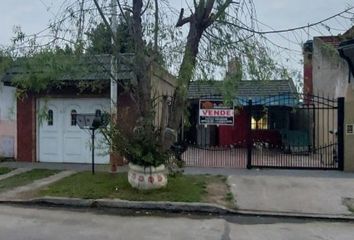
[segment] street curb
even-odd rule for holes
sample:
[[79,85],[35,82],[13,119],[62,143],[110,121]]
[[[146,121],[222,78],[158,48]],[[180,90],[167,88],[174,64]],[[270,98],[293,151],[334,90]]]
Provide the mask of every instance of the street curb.
[[291,218],[308,219],[329,220],[350,221],[354,221],[354,215],[331,214],[306,213],[285,212],[272,212],[268,211],[248,210],[236,210],[237,214],[243,215],[254,216],[273,217],[280,218],[278,217],[287,218]]
[[29,206],[39,205],[43,206],[58,207],[86,208],[107,209],[131,210],[140,211],[148,210],[151,211],[160,211],[168,213],[182,213],[197,214],[220,215],[227,215],[257,217],[291,218],[297,219],[343,221],[354,221],[354,215],[344,215],[322,214],[295,213],[289,212],[274,212],[245,210],[236,210],[227,208],[216,204],[200,203],[163,202],[148,202],[130,201],[115,199],[96,199],[98,200],[90,199],[69,198],[57,197],[44,197],[42,198],[38,198],[27,200],[0,200],[0,204],[20,205]]
[[178,212],[195,213],[218,214],[226,214],[235,213],[235,211],[215,204],[201,203],[189,203],[173,202],[169,202],[129,201],[117,199],[84,199],[74,198],[52,197],[44,197],[27,200],[0,200],[0,204],[32,205],[40,205],[69,207],[90,208],[122,209],[137,210],[149,210],[162,211],[174,213]]

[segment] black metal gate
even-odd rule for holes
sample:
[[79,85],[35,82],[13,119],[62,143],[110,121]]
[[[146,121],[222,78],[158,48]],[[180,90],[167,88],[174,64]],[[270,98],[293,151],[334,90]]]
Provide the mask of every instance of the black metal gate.
[[[255,101],[249,100],[248,107],[249,118],[248,121],[247,152],[247,168],[282,168],[305,169],[335,169],[343,170],[343,135],[344,113],[344,98],[333,99],[326,97],[311,95],[307,95],[296,93],[286,94],[286,95],[255,99]],[[261,133],[269,132],[265,135]]]
[[[332,99],[328,97],[309,95],[298,93],[288,93],[286,94],[255,98],[240,102],[235,119],[235,125],[228,127],[199,125],[197,121],[198,115],[198,107],[190,112],[190,125],[184,133],[184,141],[189,143],[188,150],[181,156],[187,166],[206,167],[241,168],[269,168],[314,169],[332,169],[343,170],[343,135],[344,113],[344,98]],[[233,135],[231,139],[238,139],[226,144],[222,140],[228,134]],[[237,120],[239,118],[244,118],[244,124]]]

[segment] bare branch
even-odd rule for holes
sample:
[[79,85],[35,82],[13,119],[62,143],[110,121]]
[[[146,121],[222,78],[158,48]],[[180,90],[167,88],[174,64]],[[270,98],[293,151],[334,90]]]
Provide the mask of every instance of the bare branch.
[[148,1],[145,8],[143,9],[140,15],[142,16],[146,11],[148,8],[150,4],[150,0],[148,0]]
[[156,55],[158,51],[158,40],[159,24],[159,9],[158,0],[155,0],[155,20],[154,37],[154,51]]
[[124,7],[123,9],[128,12],[133,13],[132,9],[128,7]]
[[108,21],[105,17],[101,7],[99,5],[97,1],[98,0],[93,0],[96,7],[105,25],[109,31],[113,40],[115,44],[119,44],[118,43],[115,33],[114,35],[114,32],[111,27]]
[[128,8],[125,8],[123,9],[119,1],[120,0],[117,0],[117,3],[120,10],[121,14],[122,15],[124,20],[125,20],[126,23],[128,23],[128,20],[125,14],[124,10],[126,11],[130,11],[129,10],[132,12],[132,10],[131,9],[128,10]]
[[184,10],[184,8],[182,8],[177,22],[176,27],[180,27],[189,22],[190,22],[191,18],[192,15],[186,18],[183,18]]
[[196,1],[197,0],[193,0],[195,10],[197,8],[198,4]]
[[215,14],[210,14],[209,18],[208,19],[206,24],[208,25],[206,26],[209,26],[223,14],[227,8],[233,1],[231,0],[226,0],[224,4],[223,3]]

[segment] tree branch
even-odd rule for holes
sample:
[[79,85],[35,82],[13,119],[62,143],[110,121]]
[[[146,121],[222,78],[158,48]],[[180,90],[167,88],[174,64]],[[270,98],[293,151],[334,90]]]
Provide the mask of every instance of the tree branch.
[[[119,1],[120,0],[117,0],[117,3],[121,13],[123,17],[123,18],[127,24],[129,23],[124,11],[122,10],[124,10],[121,5]],[[131,13],[133,11],[130,9],[125,8],[126,11],[129,11],[129,9]]]
[[[204,19],[205,7],[204,9],[205,5],[205,0],[200,0],[198,4],[195,8],[195,13],[197,20],[198,21],[202,21]],[[206,15],[205,17],[207,17]]]
[[223,14],[227,8],[233,1],[234,0],[226,0],[224,4],[223,3],[215,14],[211,13],[207,20],[206,24],[207,28],[209,26]]
[[96,7],[105,25],[109,31],[115,44],[119,44],[118,43],[115,33],[114,35],[114,32],[111,27],[108,21],[105,17],[101,7],[99,5],[97,1],[98,0],[93,0]]
[[183,18],[184,10],[184,8],[182,8],[177,22],[176,25],[176,27],[180,27],[189,22],[190,22],[191,18],[191,16],[187,17],[188,18]]
[[143,9],[140,15],[142,16],[146,11],[148,8],[150,4],[150,0],[148,0],[148,1],[145,8]]
[[158,0],[155,0],[155,20],[154,37],[154,51],[156,55],[158,51],[158,40],[159,24],[159,9]]
[[213,5],[214,7],[215,0],[208,0],[205,6],[205,10],[206,16],[209,16],[212,10],[213,10]]

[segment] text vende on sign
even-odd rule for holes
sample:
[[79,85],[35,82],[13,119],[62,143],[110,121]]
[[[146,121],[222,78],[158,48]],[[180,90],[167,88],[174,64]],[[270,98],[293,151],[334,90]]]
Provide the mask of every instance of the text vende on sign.
[[228,109],[200,109],[199,114],[200,116],[209,117],[215,117],[220,116],[225,117],[230,116],[230,117],[234,115],[234,110]]

